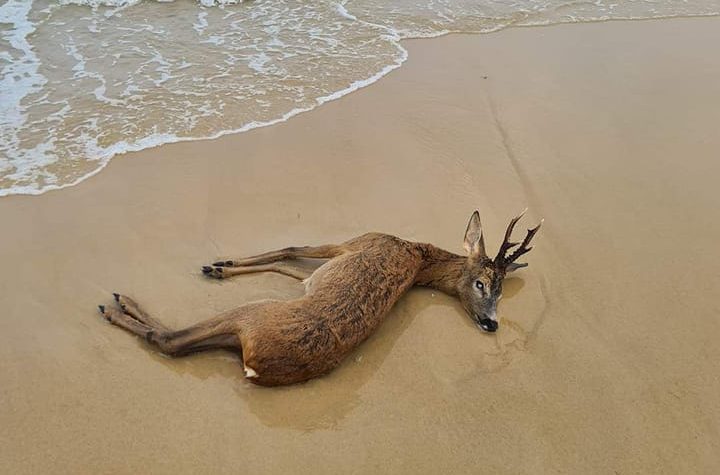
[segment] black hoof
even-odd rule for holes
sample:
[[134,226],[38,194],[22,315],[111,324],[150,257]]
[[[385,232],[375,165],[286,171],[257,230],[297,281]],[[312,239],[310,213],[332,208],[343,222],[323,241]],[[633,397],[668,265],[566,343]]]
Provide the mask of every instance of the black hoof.
[[105,306],[103,305],[98,305],[99,311],[104,314],[105,312]]
[[209,274],[212,272],[213,268],[209,266],[203,266],[202,269],[203,274]]
[[233,264],[234,266],[233,261],[229,260],[225,262],[225,265],[228,266],[233,266]]
[[120,294],[116,293],[113,293],[114,298],[116,302],[119,302]]
[[213,266],[221,267],[225,265],[226,264],[225,261],[223,261],[213,262]]

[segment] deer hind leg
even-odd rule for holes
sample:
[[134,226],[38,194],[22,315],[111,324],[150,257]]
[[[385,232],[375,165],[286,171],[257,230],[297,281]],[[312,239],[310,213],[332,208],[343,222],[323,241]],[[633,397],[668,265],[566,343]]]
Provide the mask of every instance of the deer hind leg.
[[303,280],[309,277],[313,271],[301,267],[287,262],[272,262],[274,263],[236,267],[210,266],[203,266],[202,271],[206,276],[221,279],[243,274],[262,272],[274,272],[289,276],[299,280]]
[[285,260],[299,258],[310,258],[327,259],[335,257],[339,255],[344,251],[341,245],[330,245],[314,246],[292,247],[285,248],[280,250],[267,252],[256,256],[219,261],[213,263],[213,267],[235,267],[265,264]]
[[154,320],[133,301],[125,296],[114,294],[120,309],[99,306],[100,311],[105,318],[112,323],[144,339],[155,346],[162,352],[171,356],[180,356],[199,351],[216,349],[241,348],[236,321],[231,315],[222,315],[182,330],[174,331]]
[[114,298],[124,313],[143,324],[153,329],[158,330],[170,331],[170,329],[160,322],[150,316],[143,310],[140,307],[135,301],[128,297],[117,293],[113,293]]

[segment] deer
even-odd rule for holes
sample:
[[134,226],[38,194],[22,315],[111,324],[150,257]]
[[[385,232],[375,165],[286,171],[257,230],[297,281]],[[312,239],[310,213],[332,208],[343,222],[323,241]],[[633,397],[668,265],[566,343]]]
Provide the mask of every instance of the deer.
[[[368,233],[336,245],[290,247],[249,257],[219,261],[202,267],[202,273],[209,278],[225,279],[238,275],[261,272],[275,272],[302,281],[305,285],[305,295],[290,301],[269,300],[245,304],[185,329],[173,330],[151,316],[128,296],[113,293],[115,306],[98,305],[101,315],[111,323],[143,339],[167,356],[176,357],[207,350],[223,349],[235,351],[241,355],[245,378],[252,383],[263,386],[276,386],[300,383],[326,374],[341,364],[344,358],[378,328],[395,303],[413,286],[429,287],[458,298],[467,315],[483,332],[492,333],[498,330],[497,306],[502,296],[502,284],[506,274],[529,265],[515,261],[533,248],[529,245],[543,222],[528,230],[522,242],[511,242],[511,235],[515,226],[526,210],[510,221],[495,259],[488,258],[479,212],[475,211],[470,217],[464,236],[465,257],[429,244],[409,241],[388,234]],[[298,258],[327,260],[312,272],[297,265]]]

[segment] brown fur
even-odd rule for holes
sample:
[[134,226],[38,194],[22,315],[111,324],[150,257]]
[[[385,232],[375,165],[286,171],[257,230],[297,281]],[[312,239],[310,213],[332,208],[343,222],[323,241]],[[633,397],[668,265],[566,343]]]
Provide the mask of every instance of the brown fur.
[[[184,330],[172,331],[148,315],[130,298],[114,293],[119,309],[100,306],[101,313],[111,322],[145,339],[164,353],[175,356],[216,348],[241,349],[248,380],[256,384],[271,386],[297,383],[325,374],[334,368],[378,327],[397,300],[413,285],[432,287],[459,298],[476,323],[489,314],[494,319],[494,310],[501,291],[501,284],[509,264],[506,259],[490,260],[485,254],[478,212],[471,219],[466,232],[466,245],[470,256],[460,256],[428,244],[411,242],[387,234],[369,233],[341,244],[312,247],[294,247],[242,259],[221,261],[202,269],[210,277],[223,278],[246,273],[270,271],[305,280],[307,292],[303,297],[290,301],[272,301],[247,304]],[[291,262],[296,258],[330,259],[311,274]],[[482,291],[477,288],[482,281]]]

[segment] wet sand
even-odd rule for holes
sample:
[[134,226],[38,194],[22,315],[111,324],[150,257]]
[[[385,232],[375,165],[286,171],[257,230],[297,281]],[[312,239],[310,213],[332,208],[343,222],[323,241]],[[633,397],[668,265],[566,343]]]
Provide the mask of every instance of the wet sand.
[[[0,428],[0,473],[378,473],[716,473],[720,468],[720,344],[720,308],[715,295],[720,283],[718,162],[720,111],[720,18],[553,26],[408,42],[409,62],[377,84],[279,125],[217,140],[171,145],[114,159],[104,172],[75,187],[34,197],[18,196],[0,199]],[[338,242],[373,229],[458,250],[471,210],[480,208],[490,249],[496,249],[509,217],[529,205],[528,223],[546,217],[528,268],[506,281],[498,334],[480,334],[454,299],[426,289],[413,290],[397,305],[379,331],[330,376],[302,385],[277,389],[258,388],[244,381],[237,356],[218,352],[171,360],[151,351],[143,342],[104,322],[94,309],[115,291],[130,294],[168,325],[183,327],[250,300],[299,296],[302,286],[282,275],[244,276],[221,282],[202,278],[198,268],[218,257],[249,255],[289,245]]]

